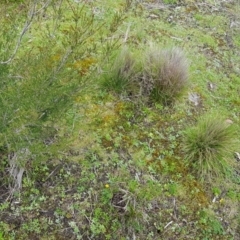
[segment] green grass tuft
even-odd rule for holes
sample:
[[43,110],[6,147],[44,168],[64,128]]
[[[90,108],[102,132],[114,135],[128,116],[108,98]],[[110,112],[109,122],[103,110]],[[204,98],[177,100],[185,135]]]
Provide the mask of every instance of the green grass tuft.
[[199,121],[197,125],[186,130],[185,132],[184,151],[185,149],[186,158],[194,168],[194,170],[197,174],[199,176],[203,178],[220,177],[226,175],[231,166],[230,161],[236,148],[237,144],[237,139],[235,127],[227,122],[221,117],[217,115],[214,116],[210,114],[204,117]]
[[113,91],[119,94],[127,93],[130,94],[133,86],[138,74],[136,70],[136,62],[131,52],[127,47],[123,47],[120,52],[116,57],[113,63],[110,67],[110,68],[104,75],[103,84],[102,84],[104,88],[108,90]]

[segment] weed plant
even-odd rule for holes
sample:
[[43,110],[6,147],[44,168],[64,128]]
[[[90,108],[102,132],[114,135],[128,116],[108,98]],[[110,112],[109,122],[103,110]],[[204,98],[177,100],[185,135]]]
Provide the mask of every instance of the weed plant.
[[188,83],[188,65],[187,60],[181,49],[175,48],[164,50],[159,49],[157,46],[153,46],[146,50],[144,59],[143,74],[143,87],[148,95],[149,94],[151,99],[155,101],[165,103],[163,104],[168,104],[173,102],[182,94]]
[[211,114],[201,118],[197,125],[186,130],[185,132],[184,151],[185,149],[186,158],[193,167],[194,171],[199,177],[211,179],[211,177],[218,177],[225,176],[228,171],[231,167],[231,159],[235,150],[236,150],[237,144],[236,130],[234,126],[228,123],[221,117],[217,115],[214,116]]

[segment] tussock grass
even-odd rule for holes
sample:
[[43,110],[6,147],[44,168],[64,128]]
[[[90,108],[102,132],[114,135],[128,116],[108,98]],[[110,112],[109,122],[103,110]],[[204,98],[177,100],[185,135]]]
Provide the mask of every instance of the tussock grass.
[[136,69],[136,61],[133,56],[129,48],[125,47],[123,47],[118,54],[109,69],[104,75],[102,85],[105,89],[116,92],[116,93],[120,94],[127,93],[129,94],[132,90],[138,73]]
[[145,54],[143,74],[143,84],[145,89],[152,99],[156,101],[160,101],[166,104],[172,103],[182,94],[188,83],[188,63],[186,58],[182,50],[178,48],[175,48],[163,50],[160,49],[156,46],[152,46],[147,50]]
[[205,177],[210,178],[215,176],[220,177],[225,175],[231,166],[231,161],[230,161],[237,146],[237,140],[236,131],[235,127],[227,122],[221,117],[217,115],[214,116],[211,114],[200,119],[196,126],[190,128],[185,131],[185,135],[184,148],[187,160],[193,165],[194,169],[198,176],[205,178]]
[[165,104],[168,104],[173,102],[182,94],[188,83],[188,63],[183,51],[178,48],[174,48],[165,50],[161,50],[158,46],[151,46],[143,53],[139,52],[136,56],[132,54],[129,48],[124,47],[117,56],[109,70],[104,75],[103,87],[106,89],[111,90],[119,94],[127,93],[129,95],[146,97],[153,101],[161,102]]

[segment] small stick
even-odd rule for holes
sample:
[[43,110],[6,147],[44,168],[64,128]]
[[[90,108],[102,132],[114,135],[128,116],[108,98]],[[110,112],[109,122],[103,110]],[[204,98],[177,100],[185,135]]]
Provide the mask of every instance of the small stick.
[[164,228],[165,229],[174,222],[172,221],[171,221],[167,224],[166,225]]

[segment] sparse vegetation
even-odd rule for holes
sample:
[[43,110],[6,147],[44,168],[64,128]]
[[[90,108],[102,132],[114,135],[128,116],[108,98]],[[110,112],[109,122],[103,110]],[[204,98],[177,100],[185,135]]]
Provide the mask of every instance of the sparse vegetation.
[[239,217],[240,186],[239,143],[240,116],[239,109],[240,57],[239,28],[239,3],[235,1],[190,0],[178,1],[173,0],[159,1],[112,0],[90,1],[56,0],[21,1],[8,0],[0,2],[0,109],[0,240],[27,239],[51,240],[60,239],[138,239],[142,240],[203,239],[240,240]]

